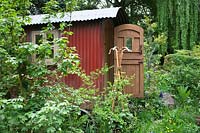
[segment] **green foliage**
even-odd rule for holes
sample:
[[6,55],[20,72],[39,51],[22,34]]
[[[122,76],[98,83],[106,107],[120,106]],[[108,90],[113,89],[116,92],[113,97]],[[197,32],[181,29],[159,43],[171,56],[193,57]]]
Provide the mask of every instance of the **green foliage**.
[[[80,67],[79,57],[76,53],[76,48],[66,47],[69,42],[67,37],[64,37],[50,41],[41,41],[40,45],[25,42],[25,34],[23,29],[24,23],[30,20],[24,16],[28,14],[31,3],[28,1],[12,1],[2,0],[0,3],[0,81],[0,131],[5,133],[9,132],[64,132],[93,132],[143,132],[196,132],[200,129],[194,123],[193,114],[198,113],[199,101],[199,76],[200,72],[199,67],[199,56],[200,50],[198,46],[191,51],[187,50],[178,51],[176,54],[166,56],[165,64],[163,68],[159,67],[160,61],[160,57],[166,54],[166,38],[165,34],[157,34],[157,24],[146,18],[144,26],[147,30],[145,34],[145,56],[146,90],[144,99],[135,99],[123,93],[124,86],[129,85],[129,80],[125,76],[121,79],[116,79],[113,84],[109,83],[102,93],[94,91],[95,86],[94,81],[101,75],[107,72],[110,68],[106,67],[91,73],[88,77]],[[62,77],[70,75],[68,74],[76,74],[83,80],[84,84],[78,89],[71,88],[62,82]],[[177,101],[175,108],[170,109],[164,105],[162,99],[158,97],[161,91],[171,92],[175,97]],[[55,15],[55,10],[63,11],[59,2],[54,0],[50,0],[43,9],[51,15]],[[45,63],[45,59],[51,56],[51,43],[58,45],[58,53],[53,61],[53,65],[50,66]],[[66,6],[65,11],[72,11],[74,6],[76,5],[76,1],[70,1],[66,0],[64,6]],[[50,22],[44,29],[43,33],[47,34],[55,28]],[[88,104],[92,106],[91,111],[87,111],[81,108]],[[59,30],[63,31],[68,24],[61,23]],[[33,54],[38,55],[34,63],[31,58]],[[63,35],[72,35],[72,32],[64,32]]]
[[[110,83],[103,96],[95,96],[94,88],[96,87],[93,81],[97,79],[99,75],[103,74],[108,71],[107,66],[101,69],[91,73],[90,76],[86,75],[80,67],[80,61],[75,49],[76,48],[66,47],[69,42],[67,37],[64,37],[50,41],[41,40],[41,45],[25,42],[25,35],[23,29],[24,24],[28,19],[19,17],[22,10],[15,10],[16,7],[11,5],[11,3],[2,1],[4,4],[0,9],[4,11],[8,5],[12,13],[10,14],[2,12],[0,21],[2,22],[0,25],[1,29],[0,44],[0,57],[1,61],[0,68],[1,71],[0,76],[0,129],[3,132],[52,132],[76,132],[78,133],[88,131],[88,132],[103,131],[107,132],[118,131],[129,131],[132,127],[132,114],[129,112],[127,95],[122,94],[124,86],[129,83],[127,79],[121,79],[120,81],[116,81],[112,86]],[[62,77],[69,75],[70,74],[75,74],[82,78],[84,84],[78,89],[70,88],[62,82]],[[55,15],[55,10],[59,10],[59,5],[56,1],[52,0],[45,4],[44,8],[45,12],[51,14],[48,16]],[[45,63],[45,59],[50,58],[51,52],[51,45],[52,43],[58,46],[58,53],[53,60],[53,65],[50,66]],[[54,29],[53,25],[49,22],[42,32],[48,36],[46,37],[51,37],[49,32]],[[90,113],[81,108],[86,104],[90,103],[95,106],[91,113]],[[61,23],[60,26],[60,30],[64,30],[67,24]],[[112,111],[112,103],[114,97],[115,99],[115,109]],[[38,56],[33,62],[31,58],[34,53]],[[63,35],[72,35],[72,32],[64,32]]]
[[[180,100],[182,97],[184,102],[183,94],[186,95],[190,95],[188,94],[190,93],[191,98],[197,102],[196,104],[198,104],[199,99],[200,95],[199,90],[199,83],[200,79],[199,77],[200,71],[199,67],[200,67],[199,47],[198,45],[192,50],[179,50],[177,53],[166,56],[165,60],[165,64],[164,66],[167,71],[169,71],[169,75],[173,80],[174,78],[174,83],[171,83],[171,86],[176,89],[173,90],[175,94],[179,94],[180,96]],[[184,89],[186,91],[185,94],[184,93]]]
[[96,126],[96,128],[95,126],[97,132],[107,133],[116,132],[129,132],[133,130],[134,124],[134,118],[132,114],[130,113],[128,105],[129,101],[129,97],[127,94],[123,94],[123,90],[125,86],[129,84],[129,79],[125,78],[121,78],[123,79],[116,79],[113,84],[110,83],[109,85],[105,90],[102,95],[98,97],[97,101],[95,103],[92,113],[93,114]]
[[21,128],[23,128],[23,125],[27,119],[24,115],[22,111],[24,106],[23,101],[25,100],[21,97],[13,99],[6,100],[8,99],[0,99],[0,109],[1,107],[0,114],[0,128],[2,132],[14,132]]
[[81,115],[81,113],[80,104],[84,102],[82,97],[80,96],[83,96],[82,91],[77,90],[77,91],[68,88],[64,90],[55,90],[57,88],[52,88],[57,92],[53,92],[48,99],[45,103],[43,107],[39,110],[35,112],[28,112],[27,116],[29,117],[29,120],[26,125],[29,129],[30,130],[37,132],[56,132],[54,131],[65,132],[67,131],[72,132],[83,132],[84,126],[83,128],[84,125],[87,121],[88,116],[84,115]]
[[[81,72],[79,68],[80,62],[74,48],[67,47],[68,42],[67,38],[61,38],[52,40],[52,42],[48,41],[41,41],[40,45],[24,42],[25,38],[23,29],[24,23],[28,20],[24,17],[19,17],[24,8],[21,9],[20,1],[16,1],[16,5],[7,1],[1,1],[0,11],[1,10],[0,26],[1,30],[0,34],[0,57],[1,61],[0,68],[0,109],[1,107],[0,116],[0,130],[3,132],[56,132],[54,131],[63,132],[83,132],[89,116],[81,114],[81,104],[85,102],[85,100],[89,100],[94,93],[84,89],[75,90],[66,86],[61,82],[61,78],[71,73],[79,73]],[[45,59],[51,55],[51,43],[56,44],[58,47],[59,54],[55,57],[53,66],[49,66],[45,63]],[[43,32],[48,33],[52,28],[50,23],[47,28]],[[31,58],[33,54],[37,54],[37,59],[33,62]],[[45,10],[52,13],[52,9],[48,10],[49,2]],[[26,1],[28,6],[30,5],[28,1]],[[64,24],[62,24],[62,29],[64,29]],[[72,33],[64,33],[68,35]]]
[[1,127],[1,131],[8,132],[21,132],[25,131],[40,132],[54,132],[56,131],[63,132],[67,131],[72,132],[83,132],[84,126],[87,122],[88,116],[81,114],[80,104],[84,102],[85,93],[82,94],[83,90],[78,90],[74,91],[73,89],[67,88],[65,86],[61,87],[57,86],[52,86],[54,87],[44,88],[47,90],[42,89],[40,94],[34,94],[28,99],[18,98],[5,100],[5,99],[0,100],[1,106],[1,121],[0,123]]
[[[192,48],[196,42],[198,37],[198,32],[199,32],[198,28],[199,14],[199,1],[197,0],[166,0],[164,1],[157,1],[157,15],[159,27],[163,31],[167,31],[168,33],[168,39],[169,37],[168,44],[169,42],[168,48],[179,49],[192,49]],[[169,51],[170,53],[174,51]]]
[[[143,99],[131,99],[130,105],[130,109],[135,118],[134,124],[135,122],[134,131],[134,132],[138,133],[149,132],[153,132],[157,133],[164,132],[173,132],[177,133],[182,132],[198,132],[199,128],[196,124],[195,117],[197,112],[195,111],[199,108],[190,104],[187,105],[182,103],[178,104],[172,108],[170,108],[163,104],[163,102],[159,95],[160,90],[158,89],[156,90],[151,90],[151,92],[146,93],[146,97]],[[180,101],[187,102],[186,99],[180,99]],[[182,98],[185,98],[186,94],[182,94]],[[187,100],[189,99],[187,96]]]
[[130,23],[136,23],[141,21],[144,17],[144,16],[148,16],[154,18],[156,15],[156,0],[104,0],[107,2],[107,6],[109,6],[110,8],[111,5],[115,7],[122,7],[127,13],[129,17]]
[[[164,132],[198,132],[199,128],[195,122],[195,115],[199,115],[199,93],[196,88],[198,87],[199,79],[199,49],[197,45],[192,51],[188,50],[181,50],[174,54],[165,56],[167,53],[167,38],[164,33],[159,34],[157,25],[156,23],[152,23],[151,19],[147,18],[141,24],[146,30],[145,35],[145,41],[144,43],[145,47],[144,51],[145,59],[144,67],[145,65],[145,95],[144,99],[131,99],[130,102],[129,108],[132,113],[135,119],[134,126],[134,132],[153,132],[157,133]],[[175,104],[172,108],[164,104],[164,99],[162,99],[162,92],[170,94],[175,100]]]
[[146,132],[153,132],[157,133],[164,132],[173,132],[177,133],[182,132],[197,132],[199,131],[199,127],[196,125],[195,124],[194,117],[190,117],[193,115],[188,113],[186,109],[178,108],[177,109],[169,110],[165,110],[167,111],[163,112],[163,115],[161,119],[147,120],[146,118],[146,121],[142,120],[143,119],[139,120],[141,125],[136,129],[136,132],[141,132],[139,133]]
[[[103,2],[100,0],[32,0],[32,5],[30,11],[31,9],[31,14],[40,14],[48,12],[48,13],[53,11],[54,13],[58,12],[67,11],[79,10],[94,9],[96,9],[100,7],[101,6],[103,6]],[[47,7],[47,6],[51,8],[44,9]]]
[[101,2],[101,0],[78,0],[78,4],[77,2],[78,8],[79,10],[88,9],[94,9],[98,8],[98,4],[99,6]]
[[[2,5],[0,8],[1,12],[0,19],[1,24],[0,25],[0,51],[1,49],[0,56],[1,61],[0,68],[0,72],[1,70],[0,77],[1,81],[0,82],[0,93],[7,93],[7,91],[12,90],[13,90],[18,87],[20,88],[19,90],[23,91],[23,88],[26,88],[26,84],[27,80],[23,80],[24,82],[21,81],[24,77],[25,69],[24,65],[29,63],[30,62],[27,57],[29,56],[32,51],[33,48],[29,47],[25,47],[20,44],[24,37],[23,32],[22,26],[26,20],[26,17],[22,17],[25,19],[23,19],[17,16],[20,15],[25,15],[20,13],[24,10],[25,13],[27,11],[23,9],[26,8],[24,7],[18,8],[16,7],[20,4],[16,4],[20,1],[15,1],[16,3],[13,3],[9,1],[1,1],[0,4]],[[24,1],[25,5],[29,6],[31,2],[27,1]],[[28,43],[24,43],[25,46]],[[1,90],[4,89],[3,91]],[[4,95],[6,94],[1,94]]]
[[79,0],[32,0],[32,6],[31,4],[30,10],[31,14],[40,14],[49,13],[47,14],[51,13],[55,13],[67,11],[74,11],[72,10],[77,9],[77,4]]
[[180,104],[185,104],[183,103],[187,102],[187,100],[190,100],[190,90],[189,90],[186,88],[181,86],[177,88],[178,93],[178,97],[177,100],[179,100]]
[[139,24],[146,29],[147,29],[145,32],[144,49],[145,62],[144,67],[145,65],[145,74],[146,78],[145,82],[145,86],[149,88],[149,89],[153,87],[151,86],[155,84],[156,73],[155,73],[157,68],[158,70],[158,64],[159,66],[161,57],[165,55],[167,51],[167,46],[166,41],[167,39],[164,33],[158,34],[157,29],[157,24],[152,22],[152,19],[145,17],[146,18],[142,21],[144,22]]

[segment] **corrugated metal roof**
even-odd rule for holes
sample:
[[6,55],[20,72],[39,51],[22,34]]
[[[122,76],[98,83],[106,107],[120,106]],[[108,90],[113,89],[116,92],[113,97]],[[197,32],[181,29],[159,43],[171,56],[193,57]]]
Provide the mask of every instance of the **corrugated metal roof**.
[[[113,18],[117,17],[117,14],[120,8],[121,7],[113,7],[115,8],[110,8],[98,9],[90,10],[74,11],[70,13],[64,13],[64,15],[60,13],[59,13],[55,16],[51,16],[49,20],[50,20],[51,23],[67,22],[72,21],[83,21],[99,19],[106,18]],[[44,24],[48,22],[45,18],[49,17],[48,16],[48,14],[42,14],[38,15],[30,15],[31,21],[28,23],[25,24],[27,25]]]

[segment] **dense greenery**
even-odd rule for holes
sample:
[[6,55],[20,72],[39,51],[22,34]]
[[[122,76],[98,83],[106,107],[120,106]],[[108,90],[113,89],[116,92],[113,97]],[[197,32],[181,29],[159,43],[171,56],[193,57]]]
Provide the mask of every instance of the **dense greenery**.
[[166,71],[170,71],[169,75],[171,75],[171,78],[174,79],[170,86],[174,87],[172,88],[177,88],[177,91],[176,89],[172,90],[177,92],[174,93],[178,93],[179,91],[182,87],[186,89],[190,94],[192,99],[198,99],[199,101],[200,95],[199,91],[200,83],[200,76],[199,78],[200,72],[200,68],[199,70],[200,64],[200,48],[198,44],[197,46],[193,48],[194,49],[190,51],[188,50],[181,50],[176,53],[171,55],[167,55],[165,58],[165,62],[164,67]]
[[[0,3],[1,16],[0,21],[1,22],[0,27],[0,60],[1,58],[0,71],[0,128],[1,132],[73,132],[97,132],[102,131],[106,132],[119,131],[129,131],[132,127],[132,115],[128,108],[128,96],[121,93],[123,88],[128,83],[128,79],[120,79],[113,84],[109,84],[105,92],[101,95],[96,96],[94,89],[95,87],[92,81],[96,79],[96,75],[105,73],[108,69],[106,67],[96,72],[91,73],[91,76],[87,76],[79,67],[80,63],[78,56],[76,53],[75,48],[67,47],[69,42],[67,37],[58,38],[51,41],[40,40],[41,44],[34,44],[25,41],[26,36],[23,29],[24,24],[28,21],[27,15],[29,7],[32,4],[27,0],[21,7],[20,0],[15,3],[5,0]],[[79,89],[76,89],[69,87],[62,82],[62,77],[66,76],[69,74],[76,74],[83,79],[84,83]],[[49,58],[52,53],[51,47],[51,43],[57,44],[59,51],[54,60],[54,66],[46,66],[45,59]],[[55,11],[60,9],[55,5],[60,5],[55,1],[51,0],[42,8],[44,12],[54,15]],[[54,28],[52,24],[49,23],[42,32],[47,33]],[[74,5],[76,5],[76,1],[65,4],[69,5],[65,10],[73,10]],[[94,106],[91,112],[84,110],[85,106],[90,105]],[[64,30],[67,24],[61,22],[59,30]],[[73,34],[70,32],[63,32],[63,35],[67,36]],[[37,57],[33,62],[32,55],[36,54]],[[112,103],[115,96],[115,107],[113,108]]]
[[[110,132],[172,132],[199,132],[200,130],[195,121],[195,116],[200,115],[200,95],[199,91],[200,87],[200,48],[194,39],[198,30],[196,29],[196,22],[197,18],[188,17],[186,21],[182,17],[191,13],[195,16],[196,12],[196,7],[193,9],[189,8],[196,4],[197,1],[188,1],[177,9],[164,5],[160,9],[159,20],[158,24],[151,19],[147,17],[138,23],[145,29],[145,91],[145,97],[142,99],[133,98],[126,94],[122,93],[125,86],[129,84],[129,80],[126,76],[115,80],[114,83],[109,83],[102,93],[94,91],[95,85],[93,81],[100,75],[106,73],[109,69],[105,67],[87,76],[79,66],[80,62],[75,48],[66,46],[69,42],[67,37],[52,40],[52,42],[43,40],[40,45],[30,43],[25,41],[26,36],[23,29],[25,22],[30,21],[28,17],[30,6],[34,7],[29,0],[1,0],[0,3],[0,132],[10,133],[15,132],[78,132],[76,133],[85,132],[90,133],[101,132],[105,133]],[[88,1],[64,0],[66,1],[45,0],[41,2],[48,2],[42,5],[39,1],[33,0],[41,6],[40,10],[53,16],[56,12],[71,11],[75,9],[86,8],[88,9],[97,7],[99,1],[92,1],[87,5]],[[79,89],[75,89],[62,83],[62,77],[66,76],[71,73],[76,74],[82,78],[85,83]],[[142,4],[151,13],[146,15],[154,14],[155,8],[155,1],[143,1],[139,0],[131,1],[115,1],[107,0],[107,4],[127,4],[138,5]],[[57,44],[59,48],[59,54],[56,55],[53,66],[49,66],[45,64],[45,59],[51,57],[51,43]],[[164,10],[169,10],[172,14],[178,11],[184,10],[184,14],[177,14],[178,20],[169,18],[168,14],[167,16],[170,21],[169,25],[163,21],[165,14]],[[162,93],[169,93],[175,100],[175,105],[172,107],[166,105],[162,97]],[[170,24],[180,28],[177,36],[182,37],[177,40],[175,31],[173,39],[169,38]],[[191,50],[182,50],[174,51],[174,54],[166,55],[170,45],[174,49],[186,48]],[[43,30],[44,33],[49,33],[54,27],[49,23]],[[61,22],[59,30],[62,32],[68,24]],[[34,63],[31,59],[34,54],[38,55]],[[63,32],[63,35],[70,36],[72,32]],[[191,35],[184,39],[185,35],[184,31]],[[181,47],[176,47],[174,41],[181,45]],[[176,21],[185,23],[178,26]],[[183,9],[186,5],[190,10]],[[158,1],[158,5],[165,1]],[[161,33],[161,29],[168,31]],[[79,7],[80,1],[83,5]],[[188,23],[194,24],[190,27]],[[174,0],[173,4],[178,2]]]
[[[87,117],[81,115],[80,105],[83,101],[87,95],[80,90],[74,90],[68,87],[61,82],[61,77],[70,73],[79,73],[79,60],[74,48],[65,47],[68,42],[67,38],[54,39],[53,42],[57,44],[59,48],[59,54],[55,59],[57,67],[51,68],[45,64],[45,59],[51,55],[51,42],[45,41],[39,45],[26,42],[23,41],[25,36],[22,28],[24,24],[28,19],[24,16],[30,4],[28,0],[21,6],[20,1],[15,1],[15,3],[5,0],[0,3],[1,16],[0,33],[0,57],[1,61],[0,68],[1,72],[0,73],[0,126],[1,132],[53,132],[57,131],[64,132],[62,131],[80,132],[84,127]],[[32,54],[37,54],[37,59],[34,63],[31,59]],[[47,7],[53,2],[46,4],[46,11],[52,11],[52,9]],[[44,32],[48,32],[50,24],[48,28],[44,29]],[[64,24],[61,24],[60,30],[62,30]],[[53,79],[49,77],[54,77]]]
[[151,16],[154,17],[156,16],[156,0],[106,0],[107,3],[115,7],[121,7],[128,13],[129,17],[131,23],[136,23],[142,19],[143,19],[145,15]]
[[169,51],[170,52],[175,49],[190,49],[194,46],[197,41],[199,30],[198,31],[199,13],[199,0],[168,0],[164,1],[157,1],[157,13],[159,28],[167,32],[168,35]]
[[95,9],[99,7],[97,6],[106,6],[100,1],[102,0],[32,0],[32,4],[30,8],[31,14],[40,14],[44,13],[44,10],[41,9],[45,6],[45,3],[52,2],[56,5],[52,5],[52,7],[55,7],[60,10],[63,11],[67,8],[69,8],[69,4],[75,2],[75,5],[73,5],[73,9],[77,10],[90,9]]
[[[138,132],[199,132],[199,127],[195,123],[195,116],[200,114],[199,106],[200,104],[199,95],[199,70],[200,72],[199,64],[200,66],[199,57],[199,46],[197,46],[192,50],[181,50],[174,54],[169,55],[165,56],[163,66],[160,61],[163,61],[163,51],[166,51],[166,39],[165,34],[157,34],[158,27],[156,23],[153,23],[151,19],[147,18],[143,20],[144,24],[140,24],[146,29],[145,34],[145,99],[131,99],[131,104],[136,106],[131,106],[132,110],[137,118],[135,131]],[[166,106],[165,101],[162,97],[163,93],[167,93],[171,95],[175,100],[174,106]]]

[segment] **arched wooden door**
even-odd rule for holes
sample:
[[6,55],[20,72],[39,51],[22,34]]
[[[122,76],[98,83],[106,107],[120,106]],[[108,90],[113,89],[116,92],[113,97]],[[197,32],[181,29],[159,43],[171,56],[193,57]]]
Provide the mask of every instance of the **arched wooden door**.
[[[122,72],[124,72],[129,76],[134,76],[134,78],[131,82],[132,85],[125,88],[125,93],[133,94],[134,97],[143,97],[144,95],[144,80],[143,53],[143,29],[140,27],[135,25],[129,24],[126,24],[122,25],[115,27],[114,36],[114,43],[119,49],[123,47],[128,47],[133,52],[124,52],[122,60]],[[116,57],[114,60],[116,67]]]

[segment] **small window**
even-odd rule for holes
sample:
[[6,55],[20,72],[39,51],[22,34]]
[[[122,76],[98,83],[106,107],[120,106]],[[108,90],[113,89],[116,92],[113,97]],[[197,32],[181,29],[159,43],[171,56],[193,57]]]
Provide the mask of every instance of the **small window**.
[[46,37],[48,39],[45,39],[51,43],[48,44],[50,44],[52,49],[50,50],[52,51],[50,57],[50,58],[54,58],[55,52],[54,53],[55,49],[54,51],[54,45],[52,41],[54,40],[54,34],[52,33],[48,33]]
[[39,34],[36,34],[35,37],[35,42],[33,42],[39,45],[42,43],[42,38],[43,36]]
[[[57,45],[56,47],[52,41],[56,38],[58,38],[58,31],[52,31],[46,34],[45,34],[40,31],[33,31],[32,34],[32,42],[39,45],[41,44],[43,40],[46,40],[50,42],[52,52],[49,58],[45,59],[46,64],[49,65],[53,65],[53,58],[55,57],[57,50]],[[34,61],[37,57],[37,55],[33,55],[33,59]]]
[[[36,34],[34,35],[34,39],[33,43],[38,44],[38,45],[42,44],[43,36],[42,34]],[[38,58],[38,55],[36,53],[35,58]]]
[[127,45],[125,45],[128,49],[132,50],[132,38],[128,37],[127,39],[126,37],[126,41],[125,44]]

